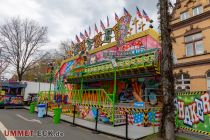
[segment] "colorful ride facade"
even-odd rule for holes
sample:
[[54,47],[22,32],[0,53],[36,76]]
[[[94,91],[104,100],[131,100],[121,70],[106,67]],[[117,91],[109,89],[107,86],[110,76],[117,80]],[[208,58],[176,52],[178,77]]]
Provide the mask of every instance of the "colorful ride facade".
[[118,19],[116,25],[111,28],[104,29],[104,33],[98,32],[92,39],[87,35],[80,34],[81,40],[77,37],[77,43],[72,45],[67,59],[63,61],[60,67],[55,73],[56,85],[55,94],[55,102],[49,103],[49,108],[62,107],[62,113],[69,115],[73,115],[74,105],[76,108],[76,116],[88,120],[93,120],[96,118],[97,110],[99,110],[99,121],[115,125],[120,125],[125,123],[125,113],[129,113],[129,123],[141,126],[159,126],[160,112],[162,97],[160,81],[160,61],[161,51],[159,39],[159,34],[154,29],[150,28],[146,30],[139,28],[133,35],[130,31],[131,16],[127,14]]
[[27,84],[23,83],[16,82],[12,81],[0,81],[1,83],[1,87],[2,91],[0,91],[0,106],[6,107],[7,106],[23,106],[24,102],[23,101],[22,91],[26,88]]

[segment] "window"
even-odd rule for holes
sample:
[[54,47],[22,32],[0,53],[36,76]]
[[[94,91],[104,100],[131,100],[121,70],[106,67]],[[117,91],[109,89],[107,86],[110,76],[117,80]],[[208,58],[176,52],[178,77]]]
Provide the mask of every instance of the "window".
[[173,50],[172,54],[173,58],[173,63],[176,64],[177,64],[177,58]]
[[188,35],[190,36],[185,36],[185,42],[186,56],[190,56],[202,54],[204,53],[203,45],[202,40],[202,34],[200,33],[196,33],[198,34]]
[[185,20],[189,18],[189,12],[188,11],[180,14],[182,15],[180,16],[181,20],[181,21]]
[[207,90],[210,90],[210,71],[208,71],[207,74]]
[[189,91],[190,89],[190,76],[187,74],[181,74],[177,77],[176,82],[176,89],[179,90]]
[[194,55],[193,44],[191,42],[190,44],[186,44],[186,56],[193,56]]
[[193,16],[199,15],[199,14],[203,13],[203,7],[202,6],[198,6],[198,7],[193,8]]
[[204,50],[203,49],[202,41],[198,41],[196,42],[195,43],[195,51],[196,55],[201,54],[203,54]]

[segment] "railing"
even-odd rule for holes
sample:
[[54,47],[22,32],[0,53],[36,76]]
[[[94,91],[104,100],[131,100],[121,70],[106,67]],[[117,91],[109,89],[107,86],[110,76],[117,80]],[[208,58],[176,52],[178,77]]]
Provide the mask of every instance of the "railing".
[[[151,66],[155,67],[155,70],[159,72],[160,63],[160,53],[158,49],[154,49],[156,50],[153,50],[144,54],[142,54],[138,56],[136,56],[131,59],[122,59],[116,62],[118,66],[117,71],[125,70],[128,69],[128,70],[143,67]],[[85,68],[85,74],[83,75],[84,77],[87,76],[95,75],[100,74],[98,75],[105,73],[109,73],[114,72],[112,65],[109,61],[109,64],[108,62],[106,63],[99,64],[97,65],[89,66]]]
[[70,96],[69,98],[69,102],[73,104],[83,104],[90,105],[105,106],[109,106],[113,105],[114,101],[112,99],[113,94],[109,94],[103,89],[81,89],[79,90],[73,90],[69,91]]
[[59,80],[58,79],[56,86],[56,91],[60,93],[61,94],[65,94],[68,90],[65,88],[64,83],[63,81]]
[[[54,99],[54,91],[40,91],[38,94],[38,102],[47,102],[48,100],[51,101]],[[49,98],[49,95],[51,100],[47,99]]]

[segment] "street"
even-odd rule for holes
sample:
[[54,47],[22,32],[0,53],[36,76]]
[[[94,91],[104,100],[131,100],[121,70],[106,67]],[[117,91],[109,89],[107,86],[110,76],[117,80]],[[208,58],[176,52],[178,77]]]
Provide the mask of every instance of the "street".
[[[120,139],[115,137],[114,137],[103,134],[93,134],[92,131],[84,128],[78,127],[72,127],[69,123],[63,122],[61,120],[61,123],[56,125],[53,124],[53,122],[52,118],[48,117],[44,118],[39,118],[38,119],[37,114],[30,114],[29,111],[22,109],[10,109],[8,110],[0,109],[0,129],[1,131],[0,136],[0,140],[51,140],[55,140],[53,139],[60,140],[109,140],[113,140]],[[4,131],[5,130],[31,130],[35,132],[32,137],[7,137],[7,138],[3,135]],[[46,130],[48,131],[53,130],[53,132],[60,132],[60,134],[64,134],[64,136],[52,137],[52,135],[48,136],[40,136],[41,132],[44,132],[41,130]],[[39,131],[39,135],[38,137],[38,133]]]

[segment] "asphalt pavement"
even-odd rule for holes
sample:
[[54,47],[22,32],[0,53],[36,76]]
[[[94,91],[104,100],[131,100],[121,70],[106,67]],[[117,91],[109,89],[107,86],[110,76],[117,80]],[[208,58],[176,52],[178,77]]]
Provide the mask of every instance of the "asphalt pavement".
[[[1,129],[0,136],[0,140],[119,140],[119,138],[118,138],[103,134],[93,134],[91,130],[79,127],[72,127],[71,124],[61,121],[61,123],[59,124],[53,124],[53,119],[49,117],[42,118],[38,118],[36,113],[32,114],[30,114],[28,110],[22,109],[10,109],[4,110],[6,109],[0,109],[0,131]],[[7,137],[3,136],[6,134],[3,134],[5,129],[10,130],[29,130],[33,131],[33,136],[31,137]]]

